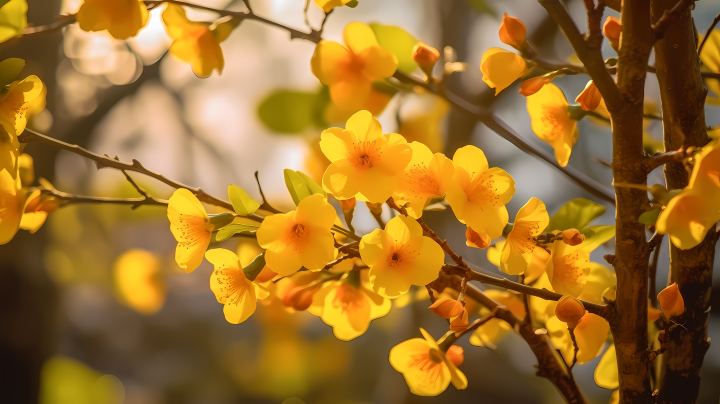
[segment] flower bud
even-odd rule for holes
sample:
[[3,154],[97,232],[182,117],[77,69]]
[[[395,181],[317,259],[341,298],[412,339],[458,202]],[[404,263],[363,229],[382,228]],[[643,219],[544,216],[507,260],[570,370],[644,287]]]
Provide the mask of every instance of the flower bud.
[[366,204],[370,212],[374,215],[381,215],[383,210],[382,207],[383,203],[376,203],[366,202]]
[[548,77],[546,74],[541,76],[535,77],[524,81],[520,87],[519,93],[527,97],[536,93],[545,85],[550,83],[552,81],[552,77]]
[[462,303],[456,300],[447,298],[438,298],[429,308],[432,312],[443,318],[449,319],[457,316],[461,314],[464,309]]
[[356,205],[356,198],[352,198],[344,200],[339,200],[340,205],[343,211],[344,212],[348,212],[354,209]]
[[571,246],[575,246],[580,244],[585,240],[585,236],[581,234],[578,230],[573,228],[573,229],[564,230],[562,233],[562,239],[564,243]]
[[283,299],[285,306],[290,307],[298,311],[304,311],[311,306],[314,294],[321,288],[316,286],[309,288],[306,284],[301,286],[298,286],[290,290]]
[[673,283],[658,294],[658,301],[665,317],[669,319],[673,317],[679,316],[685,311],[684,300],[676,283]]
[[619,43],[622,27],[621,23],[616,17],[608,16],[603,26],[603,33],[608,39],[612,47],[617,51],[619,47]]
[[574,329],[577,324],[579,323],[586,312],[582,302],[572,296],[567,295],[560,299],[556,305],[555,312],[556,317],[560,320],[567,323],[569,328]]
[[527,30],[525,24],[520,19],[509,16],[505,13],[503,17],[499,32],[499,36],[501,41],[521,51],[525,47],[526,35]]
[[429,77],[432,75],[432,70],[435,64],[440,56],[440,52],[436,48],[432,47],[421,41],[419,41],[414,47],[412,52],[412,56],[413,60],[417,63],[423,72]]
[[590,80],[587,84],[585,88],[577,97],[575,101],[578,102],[585,111],[592,111],[596,109],[599,105],[603,98],[601,94],[592,80]]
[[463,306],[462,312],[450,322],[450,329],[455,332],[461,332],[467,329],[469,324],[468,312]]
[[471,247],[483,249],[488,248],[491,242],[491,239],[486,232],[477,233],[468,226],[466,232],[466,245]]
[[445,355],[448,360],[456,366],[460,366],[464,361],[464,349],[457,345],[452,345],[448,350]]

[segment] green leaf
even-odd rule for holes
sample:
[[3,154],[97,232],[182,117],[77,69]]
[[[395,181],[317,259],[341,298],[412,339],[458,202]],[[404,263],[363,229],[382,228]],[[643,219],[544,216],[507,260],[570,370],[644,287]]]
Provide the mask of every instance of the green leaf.
[[572,228],[580,230],[584,228],[591,222],[606,212],[606,207],[583,198],[578,198],[570,201],[561,207],[555,216],[551,217],[548,225],[544,231],[565,230]]
[[214,225],[214,229],[218,229],[226,226],[231,223],[234,219],[234,214],[227,212],[217,214],[212,214],[208,215],[210,223]]
[[398,70],[404,73],[409,74],[413,73],[417,68],[417,64],[412,57],[412,52],[414,47],[418,41],[411,35],[400,27],[371,23],[370,26],[377,38],[379,44],[397,57],[398,61]]
[[487,0],[467,0],[469,5],[478,12],[488,14],[494,17],[498,16],[494,9],[487,4]]
[[237,233],[247,232],[251,232],[255,231],[259,228],[244,224],[230,224],[220,229],[216,235],[216,241],[220,242],[226,240],[232,236]]
[[0,87],[4,87],[12,83],[17,77],[25,66],[25,62],[23,59],[15,58],[10,58],[0,62]]
[[661,212],[661,208],[658,207],[649,211],[645,212],[641,214],[637,222],[647,225],[654,225],[656,222],[658,217]]
[[266,264],[265,259],[265,252],[263,252],[254,259],[250,264],[243,268],[246,278],[253,282],[260,273]]
[[276,90],[269,94],[259,105],[258,112],[260,120],[270,129],[278,133],[293,134],[301,133],[310,127],[326,128],[327,124],[324,118],[324,111],[330,101],[329,90],[324,86],[315,93],[290,90]]
[[311,178],[307,175],[299,171],[295,171],[305,183],[312,194],[320,194],[327,198],[327,194],[325,190]]
[[26,0],[10,0],[4,4],[0,10],[0,43],[4,42],[12,38],[17,37],[22,35],[24,30],[27,26],[27,14],[28,6]]
[[357,7],[359,3],[358,0],[351,0],[351,1],[345,4],[345,6],[350,7],[348,8],[353,8]]
[[581,245],[584,251],[591,251],[603,244],[607,242],[615,236],[616,232],[616,225],[597,225],[595,226],[590,226],[585,228],[580,231],[585,237],[585,239]]
[[310,190],[308,186],[302,178],[298,173],[290,169],[285,169],[284,174],[285,182],[288,190],[295,204],[299,205],[300,201],[309,196],[313,194]]
[[252,214],[260,207],[260,203],[250,198],[248,194],[241,188],[235,185],[228,185],[228,194],[232,205],[236,213],[242,216],[247,216]]
[[1,8],[11,0],[0,0],[0,8]]

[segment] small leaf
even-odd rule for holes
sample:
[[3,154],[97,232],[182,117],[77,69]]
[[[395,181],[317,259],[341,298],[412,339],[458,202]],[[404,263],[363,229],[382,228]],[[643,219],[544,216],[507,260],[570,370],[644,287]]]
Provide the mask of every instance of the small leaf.
[[639,216],[638,222],[647,225],[654,225],[656,222],[658,217],[661,212],[661,208],[658,207],[649,211],[645,212]]
[[260,207],[260,203],[259,203],[251,198],[249,196],[243,189],[235,185],[228,185],[228,194],[232,205],[236,213],[242,216],[247,216],[253,213]]
[[404,73],[409,74],[413,73],[417,68],[417,64],[412,57],[412,52],[414,47],[418,41],[411,35],[403,29],[397,26],[383,25],[371,22],[370,26],[375,34],[380,46],[386,49],[395,55],[398,60],[398,70]]
[[305,183],[312,194],[320,194],[327,198],[327,194],[325,190],[311,178],[307,175],[299,171],[295,171]]
[[4,42],[12,38],[23,35],[24,30],[27,26],[27,14],[28,6],[26,0],[10,0],[0,8],[0,43]]
[[214,225],[214,229],[218,229],[226,226],[230,224],[234,219],[234,214],[227,212],[217,214],[212,214],[208,215],[210,223]]
[[25,62],[23,59],[15,58],[9,58],[0,62],[0,89],[12,83],[17,77],[25,66]]
[[345,6],[350,7],[348,8],[353,8],[357,7],[359,3],[358,0],[351,0],[351,1],[345,4]]
[[584,228],[591,222],[606,212],[606,207],[583,198],[578,198],[570,201],[561,207],[555,216],[551,217],[548,225],[544,231],[546,232],[556,230],[566,230],[572,228],[580,230]]
[[243,268],[246,278],[253,282],[260,273],[266,264],[265,259],[265,252],[263,252],[254,259],[250,264]]
[[494,17],[497,17],[497,14],[494,9],[487,4],[487,0],[467,0],[469,5],[478,12],[488,14]]
[[295,204],[299,205],[300,201],[312,194],[308,186],[302,178],[294,171],[290,169],[285,169],[284,174],[285,182],[288,190]]
[[261,121],[270,129],[278,133],[291,134],[301,133],[310,127],[326,128],[327,124],[324,118],[324,112],[330,101],[329,91],[326,86],[322,86],[316,93],[288,90],[277,90],[268,95],[260,104],[258,108],[258,114]]
[[232,236],[237,233],[248,232],[252,232],[257,230],[259,228],[244,224],[230,224],[220,229],[216,235],[216,241],[220,242],[226,240]]

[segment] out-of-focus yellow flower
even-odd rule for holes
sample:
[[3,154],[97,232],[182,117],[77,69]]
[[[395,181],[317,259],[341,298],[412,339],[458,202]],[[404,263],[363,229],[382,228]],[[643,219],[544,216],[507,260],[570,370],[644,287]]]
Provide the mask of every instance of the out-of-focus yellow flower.
[[168,211],[168,217],[170,221],[172,234],[178,242],[175,255],[176,263],[188,273],[194,271],[202,261],[210,241],[213,228],[205,209],[195,195],[187,189],[177,189],[169,200]]
[[212,25],[190,21],[182,7],[175,4],[168,4],[162,15],[168,35],[172,38],[173,42],[169,50],[172,55],[185,62],[191,64],[193,72],[199,77],[204,78],[210,76],[215,69],[221,75],[224,67],[224,56],[220,45],[239,24],[239,20],[235,19],[220,20]]
[[6,168],[0,171],[0,245],[4,245],[10,241],[18,231],[22,216],[24,201],[24,195],[21,191],[21,181],[16,171],[14,178]]
[[[586,312],[573,331],[576,339],[579,350],[577,354],[577,364],[583,364],[592,360],[601,353],[610,328],[608,322],[600,316]],[[546,323],[546,327],[549,332],[551,341],[556,348],[559,349],[567,364],[571,365],[574,354],[574,347],[566,324],[556,317],[552,317]]]
[[431,77],[433,68],[440,56],[440,52],[436,48],[432,47],[421,41],[419,41],[414,47],[412,53],[412,57],[424,73],[429,77]]
[[583,91],[577,96],[575,101],[578,102],[585,111],[593,111],[599,106],[600,102],[603,98],[600,92],[592,80],[590,80],[587,84]]
[[115,39],[125,39],[137,35],[138,31],[146,25],[149,13],[144,2],[140,0],[85,0],[77,14],[77,20],[81,29],[90,32],[107,30]]
[[531,127],[536,136],[553,147],[556,160],[560,166],[565,167],[568,163],[573,147],[578,138],[577,121],[570,118],[569,105],[562,91],[555,85],[551,83],[544,86],[536,93],[527,97],[527,109],[531,119]]
[[557,303],[555,310],[555,314],[558,319],[568,324],[568,328],[573,329],[575,328],[585,314],[586,311],[582,302],[571,296],[563,296]]
[[658,295],[658,301],[661,307],[663,313],[667,319],[679,316],[685,311],[684,300],[676,283],[673,283],[661,291]]
[[322,318],[323,322],[332,327],[335,337],[344,341],[353,340],[366,332],[372,320],[382,317],[388,314],[392,306],[391,301],[375,293],[368,288],[367,271],[360,275],[355,272],[347,275],[344,279],[337,281],[325,282],[319,291],[314,296],[312,305],[308,310],[313,314]]
[[476,232],[486,232],[491,239],[500,237],[505,226],[510,219],[505,205],[510,201],[515,191],[514,180],[507,172],[499,168],[490,168],[482,150],[474,146],[465,146],[456,151],[453,158],[455,172],[451,186],[448,188],[446,198],[452,208],[455,215],[459,221],[471,227]]
[[450,109],[448,102],[439,97],[431,95],[425,95],[432,99],[431,107],[420,111],[419,113],[401,120],[400,127],[398,131],[408,142],[416,141],[424,144],[434,153],[440,152],[443,147],[443,139],[442,135],[441,124]]
[[330,230],[336,219],[335,209],[326,201],[324,196],[316,194],[307,197],[302,200],[295,211],[284,214],[278,214],[266,217],[257,232],[257,239],[260,246],[267,249],[266,254],[267,265],[280,276],[287,276],[296,272],[302,267],[312,270],[321,269],[330,261],[335,258],[337,251],[334,246],[334,240]]
[[660,234],[668,234],[672,244],[683,250],[692,248],[700,244],[709,230],[714,228],[715,223],[720,219],[720,172],[720,141],[713,141],[697,154],[689,185],[678,195],[672,198],[660,214],[656,222],[657,230]]
[[413,142],[409,145],[412,150],[412,158],[402,174],[399,178],[396,190],[393,198],[407,209],[408,215],[414,218],[422,217],[423,210],[430,200],[434,198],[442,198],[451,182],[454,174],[454,166],[452,161],[439,152],[433,155],[428,147],[419,142]]
[[350,2],[352,0],[314,0],[315,4],[322,9],[325,13],[329,13],[331,11],[336,7],[340,7]]
[[615,345],[611,344],[600,360],[594,372],[594,380],[599,387],[607,389],[617,389],[619,386],[619,380]]
[[384,203],[396,189],[398,178],[412,158],[412,150],[403,137],[397,134],[383,135],[379,122],[367,111],[360,111],[352,116],[347,122],[345,130],[338,128],[331,128],[323,131],[320,145],[324,154],[331,162],[323,177],[323,187],[339,199],[348,199],[354,197],[359,200],[375,203]]
[[353,115],[361,110],[367,110],[374,116],[379,116],[386,108],[389,103],[392,99],[394,94],[374,86],[371,89],[367,99],[363,105],[359,108],[349,109],[343,109],[333,102],[329,102],[324,112],[325,121],[330,122],[345,122]]
[[528,267],[536,247],[536,241],[533,239],[538,236],[547,226],[549,222],[549,218],[545,204],[538,199],[533,197],[518,212],[516,216],[513,228],[507,237],[507,241],[504,245],[500,260],[500,269],[507,274],[515,275],[524,273]]
[[21,229],[26,230],[33,234],[44,224],[49,214],[55,211],[60,206],[60,202],[55,197],[42,195],[41,190],[35,190],[27,198],[25,202],[20,225],[19,225]]
[[256,308],[257,300],[266,298],[269,294],[266,289],[247,279],[236,254],[226,249],[215,249],[206,251],[205,255],[209,262],[215,266],[210,279],[210,287],[219,303],[224,304],[224,314],[227,321],[233,324],[240,324],[253,314]]
[[[445,391],[451,382],[455,388],[462,390],[466,388],[468,384],[466,377],[440,348],[431,335],[421,328],[424,339],[415,338],[402,342],[391,349],[389,359],[390,363],[395,370],[403,374],[406,382],[412,393],[421,396],[436,396]],[[453,349],[452,357],[458,362],[458,349]]]
[[44,86],[40,79],[36,76],[32,75],[22,80],[11,83],[9,87],[7,95],[0,102],[0,123],[6,132],[12,137],[19,136],[25,129],[27,122],[27,112],[30,102],[34,101],[42,92]]
[[454,299],[444,297],[442,298],[438,298],[429,308],[430,311],[443,318],[449,319],[460,315],[465,308],[461,302]]
[[496,95],[509,86],[516,80],[523,76],[528,70],[526,62],[520,55],[497,48],[490,48],[482,56],[480,68],[483,75],[482,80],[490,87],[496,90]]
[[145,314],[152,314],[157,312],[163,305],[166,293],[165,286],[160,278],[161,267],[159,258],[147,251],[139,249],[133,249],[123,253],[114,263],[114,276],[118,294],[122,302],[138,312]]
[[370,93],[372,82],[386,78],[394,74],[398,64],[396,56],[379,45],[374,33],[368,25],[358,22],[352,22],[345,27],[343,34],[344,41],[348,48],[334,41],[323,40],[318,43],[311,60],[312,73],[324,84],[330,86],[330,94],[333,102],[343,109],[350,110],[357,110],[364,105]]
[[617,18],[612,16],[608,16],[605,21],[603,25],[603,33],[608,39],[612,47],[617,51],[619,47],[620,37],[622,29],[622,24]]
[[[578,299],[589,302],[599,304],[604,304],[603,297],[604,296],[610,298],[610,294],[616,291],[617,280],[614,272],[604,265],[599,263],[591,262],[589,263],[590,271],[586,278],[585,286],[581,294],[577,296]],[[605,291],[606,292],[610,293],[606,296]],[[553,290],[550,286],[549,290]],[[614,298],[610,300],[616,300]]]
[[479,233],[475,232],[472,228],[468,226],[465,233],[466,237],[466,245],[471,247],[483,249],[488,248],[491,242],[490,237],[485,232]]
[[[478,328],[471,336],[469,341],[472,345],[479,346],[485,346],[494,349],[499,340],[513,329],[508,323],[496,318],[493,318]],[[504,305],[513,313],[520,318],[524,318],[526,314],[525,307],[521,299],[515,294],[505,291],[492,289],[483,291],[488,297]],[[480,312],[481,316],[490,312],[488,308],[484,308]]]
[[509,16],[505,13],[504,13],[501,25],[499,31],[499,37],[502,42],[515,48],[515,49],[522,50],[525,46],[527,28],[521,20],[515,17]]
[[436,279],[443,264],[444,256],[442,248],[430,238],[423,236],[423,229],[415,220],[405,216],[397,216],[387,223],[385,230],[377,229],[362,238],[359,249],[362,260],[370,267],[369,274],[372,287],[375,292],[384,297],[395,298],[406,293],[412,285],[424,286]]

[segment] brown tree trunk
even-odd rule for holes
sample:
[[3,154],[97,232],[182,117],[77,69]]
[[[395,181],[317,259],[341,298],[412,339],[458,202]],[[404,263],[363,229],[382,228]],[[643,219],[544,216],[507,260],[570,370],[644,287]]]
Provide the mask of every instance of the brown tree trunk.
[[[715,241],[713,232],[709,232],[702,244],[690,250],[681,250],[670,244],[670,270],[669,283],[677,282],[686,305],[686,310],[682,320],[684,327],[676,327],[671,334],[671,341],[665,354],[660,356],[661,367],[658,382],[660,403],[696,403],[698,396],[702,363],[709,344],[707,336],[708,315],[707,311],[711,288]],[[703,146],[709,141],[705,127],[704,104],[707,92],[702,83],[694,27],[690,11],[686,11],[655,45],[657,76],[661,88],[665,151],[675,151],[682,147]],[[689,176],[682,163],[670,163],[665,166],[665,176],[668,189],[681,189],[687,186]],[[653,21],[659,19],[665,10],[672,8],[675,4],[675,0],[654,0],[652,6]]]

